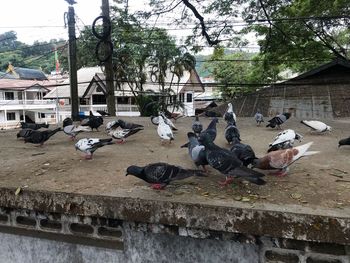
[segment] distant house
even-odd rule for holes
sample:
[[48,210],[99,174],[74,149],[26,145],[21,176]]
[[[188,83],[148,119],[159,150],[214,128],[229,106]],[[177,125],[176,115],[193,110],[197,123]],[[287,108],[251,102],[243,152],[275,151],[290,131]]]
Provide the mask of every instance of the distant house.
[[[101,72],[100,68],[92,68],[89,70],[90,76],[88,81],[82,79],[80,71],[85,69],[78,70],[78,83],[80,83],[78,89],[78,95],[80,99],[80,111],[85,112],[100,110],[107,111],[106,98],[106,84],[105,75]],[[181,111],[184,115],[191,116],[195,115],[195,109],[194,98],[198,95],[204,92],[204,88],[196,71],[193,70],[184,72],[184,75],[179,79],[175,76],[169,73],[166,77],[165,81],[166,85],[165,88],[172,88],[174,95],[168,99],[170,100],[177,99],[184,103],[184,107]],[[116,114],[120,116],[137,116],[140,114],[132,93],[127,83],[123,83],[120,89],[115,90]],[[50,99],[58,98],[62,102],[59,107],[60,111],[60,118],[63,118],[70,113],[70,90],[69,86],[64,85],[56,88],[44,97]],[[144,91],[148,92],[154,96],[159,96],[160,88],[159,84],[151,81],[150,75],[148,75],[146,82],[143,86]],[[62,112],[64,108],[68,108],[66,112]]]
[[8,79],[4,78],[0,78],[0,128],[9,128],[17,126],[20,121],[29,121],[38,122],[55,123],[56,100],[44,100],[43,97],[49,92],[52,87],[53,83],[47,80],[25,80],[10,78]]
[[315,118],[324,119],[338,117],[350,117],[350,97],[349,93],[350,87],[350,62],[341,59],[337,59],[328,63],[283,82],[274,84],[250,94],[242,96],[232,101],[237,114],[240,116],[253,116],[258,108],[266,116],[272,116],[282,112],[290,112],[294,117],[301,118]]

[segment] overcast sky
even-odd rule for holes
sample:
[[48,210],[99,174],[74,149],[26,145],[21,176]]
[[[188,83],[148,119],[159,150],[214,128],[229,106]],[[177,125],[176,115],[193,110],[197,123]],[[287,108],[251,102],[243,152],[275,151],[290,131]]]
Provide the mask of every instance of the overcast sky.
[[[47,41],[51,39],[68,38],[68,30],[64,28],[64,13],[68,11],[68,3],[63,0],[11,0],[3,2],[0,11],[0,34],[12,30],[17,32],[17,36],[19,41],[31,44],[36,40],[41,41]],[[102,0],[76,0],[77,4],[74,5],[75,13],[78,18],[76,22],[78,27],[82,28],[84,24],[87,25],[91,25],[94,19],[101,14],[101,6]],[[132,0],[132,5],[138,4],[142,4],[143,0]],[[113,0],[108,1],[112,4]]]

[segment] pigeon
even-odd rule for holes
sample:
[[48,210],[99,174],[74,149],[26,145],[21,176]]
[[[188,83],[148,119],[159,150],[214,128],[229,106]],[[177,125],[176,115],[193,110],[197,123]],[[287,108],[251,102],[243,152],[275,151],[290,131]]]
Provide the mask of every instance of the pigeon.
[[16,137],[17,135],[17,139],[21,138],[25,138],[29,137],[32,132],[35,130],[32,129],[26,128],[21,130],[17,133]]
[[164,187],[168,185],[171,181],[184,179],[193,176],[205,176],[201,171],[195,170],[185,169],[179,166],[169,164],[160,162],[156,163],[152,163],[145,166],[140,166],[132,165],[128,167],[126,171],[126,175],[133,175],[151,184],[151,188],[158,190],[164,189]]
[[199,118],[197,114],[195,117],[195,119],[192,124],[192,129],[194,133],[198,136],[199,136],[199,135],[202,131],[203,130],[203,126],[201,122],[200,123]]
[[158,116],[151,116],[151,120],[152,124],[157,125],[159,124],[159,117],[160,115],[162,117],[164,122],[171,127],[171,129],[175,131],[178,130],[170,119],[167,118],[163,112],[159,112],[159,116],[157,117]]
[[183,148],[188,147],[188,151],[191,158],[194,162],[197,167],[201,165],[203,169],[205,172],[207,171],[205,166],[209,164],[208,163],[206,159],[205,148],[205,146],[201,145],[200,144],[197,137],[195,133],[191,132],[188,132],[187,135],[189,141],[190,142],[180,147]]
[[290,113],[284,113],[276,116],[268,121],[270,123],[265,126],[268,127],[275,128],[277,126],[278,129],[281,129],[280,125],[281,125],[289,119],[291,115]]
[[211,140],[214,141],[216,137],[217,133],[216,125],[218,122],[218,118],[216,117],[215,116],[209,124],[206,130],[202,131],[200,135],[200,136],[204,136],[208,135]]
[[318,153],[318,151],[307,151],[314,142],[310,142],[303,145],[287,149],[273,151],[261,158],[257,159],[253,161],[253,168],[258,168],[264,170],[279,170],[274,174],[278,176],[283,176],[287,175],[288,167],[293,163],[302,157],[312,155]]
[[49,124],[44,124],[30,123],[20,122],[22,130],[23,129],[24,129],[28,128],[33,130],[37,130],[41,128],[48,128],[49,126]]
[[263,121],[264,123],[263,115],[259,112],[261,111],[257,111],[254,117],[255,120],[257,124],[257,126],[260,126]]
[[163,140],[168,140],[170,144],[173,139],[174,141],[174,138],[172,130],[169,125],[167,125],[164,121],[162,116],[159,116],[158,119],[159,122],[157,130],[158,134],[161,138],[163,144]]
[[312,131],[315,131],[321,133],[328,131],[332,131],[332,127],[331,127],[320,121],[310,120],[311,121],[306,120],[302,120],[301,123],[305,125],[310,128],[311,128]]
[[78,125],[80,126],[72,125],[68,125],[63,127],[63,130],[65,134],[70,136],[70,138],[72,141],[75,140],[76,136],[80,133],[84,132],[88,132],[91,131],[91,128],[89,127]]
[[236,115],[233,110],[233,106],[232,103],[228,103],[228,107],[225,113],[224,114],[224,119],[227,123],[231,123],[235,125],[236,123]]
[[96,112],[100,114],[102,116],[110,116],[112,115],[106,112],[107,111],[100,110],[96,110]]
[[232,183],[234,178],[240,178],[251,182],[258,185],[262,185],[266,183],[262,178],[264,174],[255,171],[244,166],[242,161],[240,161],[234,153],[229,150],[220,147],[215,145],[208,134],[201,134],[199,140],[201,144],[205,146],[206,159],[207,159],[209,165],[220,172],[226,176],[226,180],[219,183],[223,186]]
[[115,143],[112,142],[112,138],[103,139],[95,138],[82,138],[84,139],[80,139],[75,145],[75,149],[85,153],[85,159],[92,159],[92,156],[93,154],[97,149],[106,145],[110,145]]
[[44,143],[46,141],[52,136],[58,132],[62,130],[60,127],[53,130],[45,130],[43,131],[33,130],[28,137],[24,138],[24,142],[27,143],[40,144],[41,147]]
[[232,143],[236,138],[239,141],[241,141],[240,137],[240,133],[236,126],[232,124],[228,124],[226,128],[225,127],[225,132],[224,132],[226,140],[227,140],[228,144],[232,144]]
[[297,133],[293,130],[292,129],[288,129],[278,133],[279,134],[275,137],[274,141],[269,144],[269,147],[268,152],[274,151],[276,150],[292,148],[295,140],[299,140],[300,143],[303,137],[303,136]]
[[92,130],[95,129],[98,131],[98,127],[100,127],[103,123],[103,118],[99,116],[89,116],[88,120],[81,123],[81,126],[89,126]]
[[68,117],[64,119],[63,122],[63,127],[65,127],[69,125],[72,125],[73,124],[73,120],[69,117]]
[[118,120],[114,120],[107,123],[105,128],[107,132],[111,130],[113,130],[119,127],[121,127],[123,129],[128,129],[141,128],[139,127],[143,128],[145,126],[138,124],[126,122],[120,119]]
[[118,143],[124,143],[127,137],[131,136],[131,135],[135,134],[140,131],[143,130],[143,127],[135,127],[137,128],[129,129],[120,129],[122,128],[114,129],[109,131],[109,135],[113,138],[118,140]]
[[241,143],[238,139],[236,139],[233,141],[233,145],[230,150],[231,152],[235,153],[235,154],[240,161],[242,161],[244,166],[247,167],[251,164],[252,164],[255,159],[257,159],[257,158],[254,151],[253,150],[250,145]]
[[346,145],[350,145],[350,137],[347,138],[339,140],[339,144],[338,147],[340,147]]

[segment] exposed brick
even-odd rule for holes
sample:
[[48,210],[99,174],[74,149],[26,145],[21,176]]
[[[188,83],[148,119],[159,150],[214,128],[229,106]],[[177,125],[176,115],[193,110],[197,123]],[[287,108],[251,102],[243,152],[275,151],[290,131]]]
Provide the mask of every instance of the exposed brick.
[[310,257],[308,259],[307,257],[306,263],[341,263],[343,262],[337,259],[318,259]]
[[282,263],[297,263],[299,262],[299,258],[298,255],[291,253],[286,253],[275,251],[274,251],[269,250],[265,252],[265,256],[266,262],[275,261]]
[[344,245],[340,245],[331,243],[321,243],[311,242],[307,244],[310,251],[319,253],[335,255],[346,255],[346,250]]

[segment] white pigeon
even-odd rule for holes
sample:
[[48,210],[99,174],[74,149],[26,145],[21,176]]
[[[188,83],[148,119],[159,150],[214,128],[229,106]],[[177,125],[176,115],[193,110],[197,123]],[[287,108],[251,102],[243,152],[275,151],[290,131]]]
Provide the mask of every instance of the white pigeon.
[[234,122],[233,124],[237,123],[236,122],[236,115],[233,110],[233,106],[232,103],[228,103],[228,107],[224,115],[224,119],[226,122],[230,122],[231,121],[232,123],[232,118]]
[[106,145],[115,144],[112,142],[112,138],[103,139],[95,138],[82,138],[84,139],[80,139],[75,145],[75,149],[85,153],[85,159],[92,159],[92,156],[93,154],[97,149]]
[[133,129],[125,129],[119,128],[110,130],[108,133],[113,138],[118,140],[117,143],[124,143],[127,137],[128,137],[144,129],[142,128],[144,127],[137,127]]
[[63,126],[63,130],[65,134],[69,135],[72,141],[75,140],[76,135],[82,132],[87,132],[92,131],[90,127],[86,126],[80,126],[82,125],[77,126],[73,125],[68,125],[64,127]]
[[152,124],[157,125],[159,124],[159,117],[160,115],[163,118],[164,122],[172,128],[172,130],[176,131],[177,129],[176,127],[171,120],[167,118],[163,112],[159,112],[159,116],[155,116],[151,116],[151,120]]
[[169,145],[173,139],[174,141],[174,138],[172,130],[170,126],[164,122],[164,120],[162,116],[160,115],[158,118],[159,123],[158,126],[157,130],[158,134],[162,140],[162,144],[164,139],[165,140],[169,141]]
[[311,131],[315,131],[321,133],[328,131],[332,131],[332,127],[331,127],[320,121],[310,120],[311,121],[306,120],[302,120],[301,123],[307,126],[313,130]]
[[269,144],[269,148],[268,152],[281,149],[285,149],[293,147],[294,142],[295,140],[299,140],[299,142],[302,140],[303,136],[295,132],[295,131],[291,129],[287,129],[279,133],[278,134],[275,138],[274,141]]

